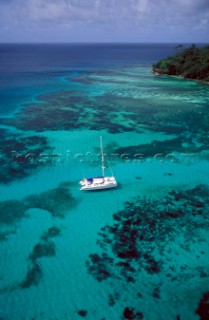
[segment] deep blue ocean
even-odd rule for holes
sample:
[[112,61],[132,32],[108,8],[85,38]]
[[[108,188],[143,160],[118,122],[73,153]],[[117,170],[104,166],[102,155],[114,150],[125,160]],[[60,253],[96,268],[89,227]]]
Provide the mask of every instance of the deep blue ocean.
[[174,53],[176,44],[162,44],[164,45],[149,44],[145,45],[137,44],[126,45],[122,44],[91,44],[93,45],[85,44],[59,44],[39,44],[0,44],[0,85],[1,83],[0,92],[0,112],[3,113],[12,111],[16,109],[18,103],[29,100],[36,95],[43,92],[56,90],[58,85],[56,80],[61,77],[69,76],[74,72],[79,72],[93,69],[114,67],[135,66],[139,64],[145,64],[149,65],[163,57]]
[[[152,64],[178,51],[175,44],[0,44],[0,257],[0,320],[114,320],[127,319],[168,320],[208,320],[209,288],[209,248],[208,243],[209,209],[209,136],[209,84],[173,77],[152,75]],[[97,192],[80,191],[79,180],[101,174],[99,136],[103,137],[106,173],[112,170],[118,182],[117,189]]]

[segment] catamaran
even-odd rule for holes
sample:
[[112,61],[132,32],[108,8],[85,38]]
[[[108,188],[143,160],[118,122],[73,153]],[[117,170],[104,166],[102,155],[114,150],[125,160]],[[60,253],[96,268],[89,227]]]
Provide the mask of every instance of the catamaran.
[[107,189],[114,188],[118,185],[116,180],[114,176],[105,176],[104,156],[102,142],[102,136],[100,136],[100,141],[101,155],[101,159],[102,167],[101,165],[102,171],[102,176],[89,178],[84,178],[84,179],[80,181],[81,186],[80,190],[90,191]]

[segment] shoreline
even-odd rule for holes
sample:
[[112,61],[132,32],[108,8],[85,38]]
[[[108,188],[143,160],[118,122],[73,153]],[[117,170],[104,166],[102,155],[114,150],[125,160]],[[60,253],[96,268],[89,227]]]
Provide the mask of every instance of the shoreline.
[[193,78],[195,79],[183,77],[182,75],[171,75],[164,73],[162,73],[155,71],[152,70],[151,73],[156,76],[167,76],[176,78],[184,80],[194,81],[197,82],[209,85],[209,81],[206,81],[197,79]]

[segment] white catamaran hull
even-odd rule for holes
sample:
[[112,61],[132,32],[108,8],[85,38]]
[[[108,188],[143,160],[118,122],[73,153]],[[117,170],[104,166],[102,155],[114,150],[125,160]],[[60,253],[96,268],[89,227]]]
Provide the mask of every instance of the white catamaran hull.
[[104,166],[104,157],[102,145],[102,137],[100,137],[101,156],[101,160],[102,166],[101,165],[102,171],[102,176],[98,177],[86,178],[80,181],[80,184],[83,186],[79,189],[82,190],[89,191],[93,191],[107,189],[113,188],[117,187],[117,183],[115,178],[113,175],[111,176],[106,177],[104,174],[105,167]]
[[89,191],[101,190],[106,189],[113,188],[117,187],[117,183],[114,177],[106,177],[102,178],[103,177],[99,178],[94,178],[84,179],[79,183],[83,186],[80,189],[80,190]]

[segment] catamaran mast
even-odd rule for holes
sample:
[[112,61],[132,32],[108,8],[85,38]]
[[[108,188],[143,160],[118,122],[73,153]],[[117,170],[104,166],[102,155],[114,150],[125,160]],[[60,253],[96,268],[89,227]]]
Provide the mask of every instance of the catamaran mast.
[[102,136],[100,136],[100,141],[101,155],[102,167],[101,165],[102,169],[102,175],[104,178],[104,168],[105,170],[104,163],[104,156],[103,151],[102,140]]

